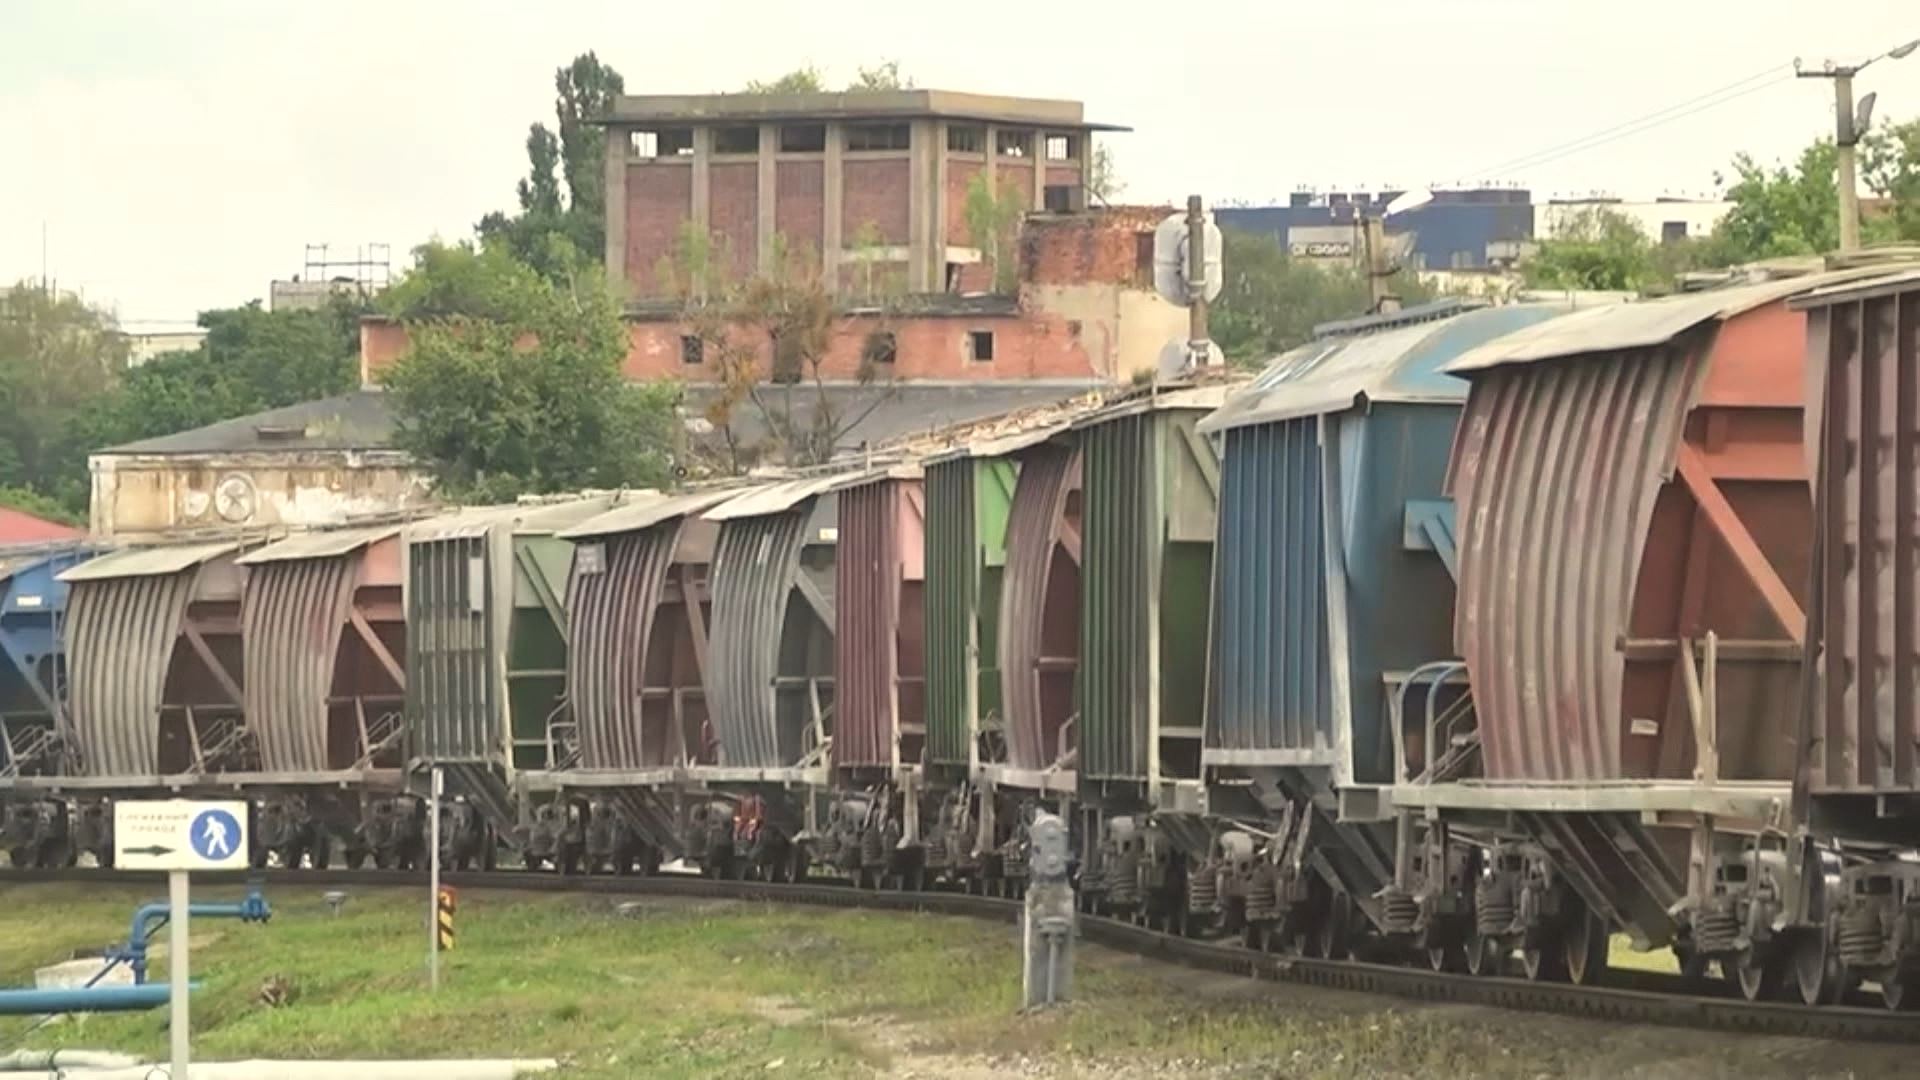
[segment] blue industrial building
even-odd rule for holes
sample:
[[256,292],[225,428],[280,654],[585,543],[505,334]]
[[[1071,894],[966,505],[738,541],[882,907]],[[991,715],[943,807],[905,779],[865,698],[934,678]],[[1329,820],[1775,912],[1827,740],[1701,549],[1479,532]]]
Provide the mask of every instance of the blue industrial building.
[[[1393,217],[1385,226],[1389,235],[1411,234],[1413,238],[1408,264],[1416,270],[1485,270],[1511,264],[1518,255],[1519,245],[1532,239],[1534,217],[1531,193],[1525,189],[1485,188],[1435,191],[1431,202]],[[1297,257],[1334,258],[1351,257],[1350,240],[1361,207],[1380,215],[1399,191],[1388,190],[1376,193],[1294,193],[1285,206],[1215,207],[1214,214],[1220,227],[1270,235]]]

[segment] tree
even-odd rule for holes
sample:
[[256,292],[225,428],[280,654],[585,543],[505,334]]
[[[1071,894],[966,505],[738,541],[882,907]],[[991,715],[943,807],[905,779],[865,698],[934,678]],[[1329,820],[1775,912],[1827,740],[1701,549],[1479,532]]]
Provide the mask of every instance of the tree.
[[126,364],[127,346],[112,315],[70,293],[58,292],[38,283],[22,281],[0,294],[0,486],[30,488],[73,507],[84,506],[85,474],[84,452],[74,461],[74,434],[83,415],[114,386]]
[[[1210,334],[1231,362],[1252,367],[1312,338],[1313,327],[1320,323],[1363,315],[1372,305],[1366,277],[1354,266],[1322,267],[1292,260],[1272,235],[1223,229],[1223,291],[1210,310]],[[1434,291],[1404,270],[1394,276],[1393,289],[1408,304],[1433,299]]]
[[[1763,167],[1747,154],[1736,155],[1732,167],[1736,178],[1725,196],[1735,204],[1703,251],[1703,258],[1712,265],[1726,265],[1775,257],[1826,253],[1838,247],[1837,151],[1831,139],[1820,139],[1806,147],[1790,166]],[[1886,202],[1883,209],[1863,215],[1862,237],[1868,244],[1920,240],[1920,119],[1887,125],[1867,135],[1860,145],[1861,176],[1869,193]]]
[[555,130],[537,122],[530,127],[526,142],[530,173],[517,184],[519,214],[489,213],[477,224],[477,232],[489,243],[503,246],[517,259],[549,277],[561,274],[570,263],[599,257],[605,243],[605,133],[597,121],[611,112],[617,98],[625,91],[622,75],[588,51],[556,71]]
[[1537,240],[1534,251],[1519,266],[1527,286],[1579,290],[1640,291],[1670,278],[1658,262],[1656,245],[1634,221],[1608,208],[1598,207],[1580,209],[1561,222],[1551,235]]
[[87,524],[84,515],[65,503],[56,500],[32,488],[5,486],[0,486],[0,506],[23,512],[50,521],[70,526],[83,527]]
[[974,245],[991,268],[995,292],[1011,292],[1018,286],[1017,245],[1019,227],[1029,206],[1018,188],[1010,186],[998,190],[984,174],[977,173],[969,180],[963,211],[964,219]]
[[815,66],[809,64],[788,72],[771,81],[751,80],[741,92],[749,94],[791,94],[824,92],[826,88],[822,74]]
[[898,60],[886,60],[870,68],[863,66],[858,69],[856,77],[848,87],[848,91],[887,91],[909,89],[913,87],[912,79],[902,75]]
[[[815,465],[830,460],[845,435],[891,395],[891,355],[883,355],[880,343],[890,335],[890,318],[902,292],[900,275],[857,252],[882,250],[876,229],[864,226],[856,235],[855,288],[877,314],[856,374],[856,385],[888,384],[857,408],[843,408],[825,381],[825,366],[842,318],[812,253],[793,249],[777,234],[765,269],[736,282],[722,269],[731,263],[702,230],[684,225],[672,257],[663,259],[658,274],[680,301],[682,318],[717,377],[704,416],[721,437],[728,471],[738,473],[764,452],[791,466]],[[741,410],[750,404],[768,430],[768,447],[749,446],[740,433]]]
[[1087,195],[1101,204],[1111,204],[1125,189],[1125,184],[1118,177],[1111,149],[1103,143],[1094,147],[1090,164]]
[[396,443],[431,468],[443,493],[462,500],[499,501],[530,493],[662,485],[670,482],[678,389],[672,383],[631,384],[620,373],[629,342],[617,302],[595,266],[571,266],[563,283],[542,276],[498,248],[433,244],[416,251],[416,265],[389,294],[388,307],[407,324],[411,348],[384,376],[396,416]]

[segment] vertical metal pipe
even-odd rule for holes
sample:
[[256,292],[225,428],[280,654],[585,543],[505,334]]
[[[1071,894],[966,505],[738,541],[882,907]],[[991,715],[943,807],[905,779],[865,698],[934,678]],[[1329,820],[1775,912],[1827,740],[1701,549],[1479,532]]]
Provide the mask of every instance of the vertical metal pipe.
[[189,981],[189,932],[190,910],[189,877],[187,871],[175,870],[168,874],[170,918],[169,951],[170,1013],[169,1019],[170,1065],[169,1076],[174,1080],[184,1080],[188,1075],[190,1036]]

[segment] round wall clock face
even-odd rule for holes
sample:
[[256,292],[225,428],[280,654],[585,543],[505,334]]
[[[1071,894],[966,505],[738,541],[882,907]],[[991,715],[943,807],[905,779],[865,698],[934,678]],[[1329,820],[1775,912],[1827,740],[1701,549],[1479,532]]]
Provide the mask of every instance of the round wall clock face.
[[255,490],[251,479],[241,474],[230,474],[220,480],[214,492],[215,510],[223,520],[234,523],[244,522],[253,516],[256,502]]

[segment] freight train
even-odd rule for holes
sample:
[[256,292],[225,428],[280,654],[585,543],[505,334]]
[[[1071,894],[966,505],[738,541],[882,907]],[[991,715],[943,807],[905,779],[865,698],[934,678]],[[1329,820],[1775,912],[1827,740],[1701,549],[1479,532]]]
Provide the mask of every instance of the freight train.
[[1588,983],[1602,977],[1616,933],[1745,993],[1823,1003],[1865,986],[1899,1009],[1920,982],[1920,711],[1916,707],[1920,270],[1886,262],[1753,277],[1725,288],[1592,307],[1452,301],[1331,325],[1248,380],[1192,379],[939,432],[826,470],[675,492],[590,495],[269,538],[235,535],[118,551],[81,545],[0,552],[1,846],[18,866],[110,860],[112,798],[234,793],[251,801],[258,864],[417,866],[425,856],[425,775],[444,777],[443,856],[454,867],[519,864],[569,873],[646,873],[673,859],[718,876],[844,875],[863,886],[1020,892],[1027,820],[1042,807],[1072,822],[1075,884],[1087,909],[1309,956],[1396,955],[1442,968]]

